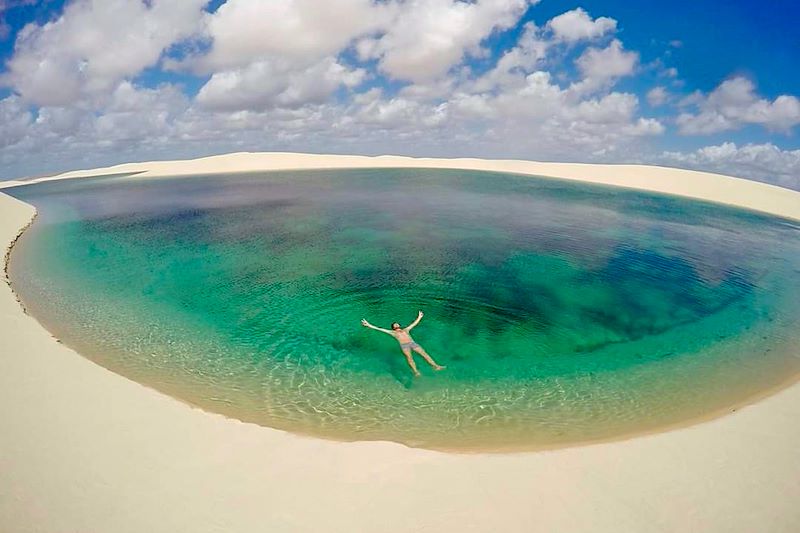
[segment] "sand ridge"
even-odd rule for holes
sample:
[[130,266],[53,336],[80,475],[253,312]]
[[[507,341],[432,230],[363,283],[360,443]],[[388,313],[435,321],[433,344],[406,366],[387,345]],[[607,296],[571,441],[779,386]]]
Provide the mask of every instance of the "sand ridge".
[[261,153],[242,152],[187,160],[129,163],[95,169],[67,172],[54,176],[21,181],[0,182],[0,188],[53,180],[119,174],[135,174],[141,177],[157,177],[279,170],[342,168],[436,168],[508,172],[587,182],[669,194],[732,205],[800,221],[800,192],[764,183],[705,172],[647,165],[562,163],[514,160],[417,158],[391,155],[379,156],[333,155],[267,152]]

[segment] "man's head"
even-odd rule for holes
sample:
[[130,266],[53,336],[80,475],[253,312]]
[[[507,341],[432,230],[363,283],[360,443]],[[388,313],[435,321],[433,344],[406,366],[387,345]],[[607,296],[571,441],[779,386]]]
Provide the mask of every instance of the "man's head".
[[401,329],[401,325],[399,323],[395,322],[394,324],[393,322],[391,326],[393,330],[397,330]]

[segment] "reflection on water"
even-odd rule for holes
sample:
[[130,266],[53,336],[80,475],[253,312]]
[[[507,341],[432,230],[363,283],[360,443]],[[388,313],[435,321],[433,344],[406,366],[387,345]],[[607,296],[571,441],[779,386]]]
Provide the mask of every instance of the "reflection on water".
[[[789,379],[800,364],[790,347],[791,331],[800,318],[800,230],[785,221],[714,205],[643,193],[509,175],[460,171],[383,169],[298,172],[153,180],[126,178],[53,182],[10,191],[39,207],[42,215],[14,254],[11,273],[15,287],[37,316],[66,341],[109,368],[204,407],[258,423],[337,438],[390,439],[421,446],[472,449],[549,446],[617,436],[670,425],[722,409]],[[427,312],[414,337],[449,370],[413,381],[393,339],[360,327],[362,316],[387,327],[392,321],[411,322],[419,308]]]

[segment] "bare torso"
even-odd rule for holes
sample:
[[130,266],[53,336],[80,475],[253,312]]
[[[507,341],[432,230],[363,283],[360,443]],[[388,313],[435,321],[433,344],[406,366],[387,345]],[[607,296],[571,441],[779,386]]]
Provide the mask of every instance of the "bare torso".
[[414,342],[413,338],[412,338],[407,330],[403,329],[396,330],[391,330],[391,334],[400,344],[404,344]]

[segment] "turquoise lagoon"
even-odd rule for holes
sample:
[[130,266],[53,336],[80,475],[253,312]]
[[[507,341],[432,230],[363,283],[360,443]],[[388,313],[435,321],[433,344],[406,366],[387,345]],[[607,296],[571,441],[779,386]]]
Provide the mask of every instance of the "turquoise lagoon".
[[[66,344],[111,370],[207,410],[267,426],[334,439],[395,441],[418,447],[468,451],[537,449],[625,437],[685,424],[724,413],[794,380],[800,367],[796,332],[800,319],[800,226],[785,220],[704,202],[565,181],[505,174],[449,170],[368,169],[307,171],[149,179],[134,176],[58,181],[10,189],[9,193],[38,207],[40,215],[15,248],[10,265],[11,283],[30,312]],[[419,308],[427,314],[413,335],[448,370],[434,373],[418,358],[423,377],[413,379],[393,338],[361,327],[362,316],[380,326],[413,321]]]

